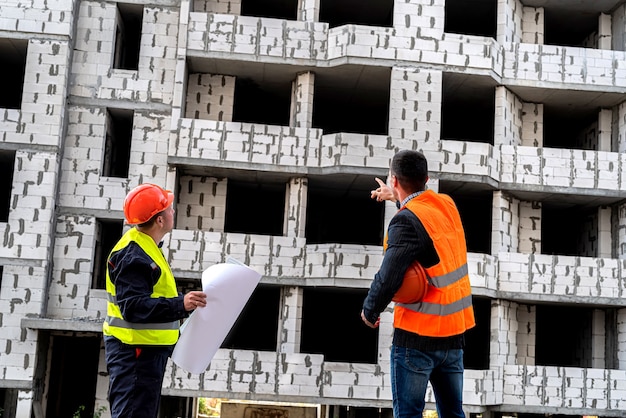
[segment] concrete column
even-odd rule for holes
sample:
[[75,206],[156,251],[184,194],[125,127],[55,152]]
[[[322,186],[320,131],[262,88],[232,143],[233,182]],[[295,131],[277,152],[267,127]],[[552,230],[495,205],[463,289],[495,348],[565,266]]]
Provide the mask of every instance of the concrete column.
[[517,334],[517,353],[516,364],[531,366],[535,365],[536,357],[535,348],[536,350],[536,307],[531,305],[519,305],[517,312],[517,321],[518,325]]
[[287,184],[285,207],[285,217],[283,230],[285,235],[291,237],[305,237],[306,217],[308,180],[305,178],[292,178]]
[[299,0],[298,5],[297,20],[300,21],[319,22],[320,0]]
[[423,69],[394,67],[391,72],[390,93],[389,136],[393,138],[394,142],[406,144],[403,148],[421,149],[427,151],[431,150],[439,152],[440,142],[443,75],[441,71],[432,71]]
[[491,306],[491,327],[490,350],[489,367],[492,371],[495,368],[500,368],[506,365],[511,365],[516,364],[517,349],[517,339],[518,331],[517,312],[519,308],[518,303],[505,300],[493,300]]
[[626,259],[626,204],[620,204],[617,209],[617,228],[616,228],[618,236],[617,235],[616,250],[616,257],[620,259]]
[[498,86],[495,91],[495,108],[494,131],[494,145],[521,145],[521,141],[523,128],[523,121],[522,116],[523,102],[512,92],[503,86]]
[[613,11],[611,17],[612,49],[618,51],[626,51],[626,5],[622,4]]
[[545,28],[545,10],[541,7],[523,7],[522,38],[522,43],[527,43],[540,45],[544,44]]
[[604,50],[612,50],[612,26],[611,15],[601,13],[598,19],[598,44],[597,48]]
[[543,119],[544,109],[543,104],[529,103],[523,103],[522,110],[522,132],[521,145],[532,147],[543,147]]
[[623,153],[626,152],[626,102],[623,102],[615,108],[614,132],[616,132],[616,143],[612,150],[615,152]]
[[617,358],[618,366],[617,364],[619,370],[626,370],[626,308],[622,308],[617,310]]
[[612,117],[613,113],[611,109],[600,109],[598,117],[598,141],[597,150],[602,151],[611,152]]
[[419,42],[419,38],[428,39],[442,39],[444,31],[445,0],[431,0],[427,3],[422,0],[405,0],[394,2],[393,15],[393,26],[395,30],[399,30],[408,35],[417,37]]
[[604,258],[613,258],[612,244],[613,242],[612,235],[613,237],[611,225],[612,209],[608,207],[602,207],[598,209],[598,250],[597,257]]
[[303,288],[299,287],[288,287],[286,286],[281,289],[281,308],[278,331],[279,349],[279,353],[299,353],[300,349],[302,318],[303,292]]
[[519,200],[501,191],[497,191],[493,193],[492,206],[492,237],[491,254],[497,254],[501,252],[509,252],[518,253],[519,239],[518,235],[520,218],[519,217]]
[[606,367],[605,362],[605,343],[606,339],[605,324],[605,311],[598,309],[594,309],[592,315],[592,344],[591,353],[592,357],[591,364],[592,368],[604,369]]
[[310,128],[312,124],[313,103],[315,74],[312,72],[305,72],[303,73],[299,73],[296,78],[292,83],[292,95],[290,115],[290,127],[299,127]]
[[501,44],[513,42],[514,43],[519,43],[522,39],[523,4],[518,0],[497,0],[497,29],[496,40]]
[[519,243],[518,252],[528,254],[541,254],[541,212],[542,206],[541,202],[520,202],[519,207]]

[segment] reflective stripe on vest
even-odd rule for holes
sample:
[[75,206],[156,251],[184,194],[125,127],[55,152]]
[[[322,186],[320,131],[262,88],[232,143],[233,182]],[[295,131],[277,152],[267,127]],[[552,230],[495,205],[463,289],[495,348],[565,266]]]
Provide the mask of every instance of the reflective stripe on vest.
[[179,325],[178,321],[173,322],[161,323],[132,323],[119,318],[108,316],[107,315],[106,320],[110,327],[115,327],[136,330],[179,330]]
[[424,336],[443,337],[461,334],[475,325],[468,271],[465,237],[460,217],[455,204],[449,196],[428,190],[408,202],[401,210],[409,210],[416,215],[431,238],[436,251],[440,259],[439,263],[426,269],[429,278],[429,285],[425,296],[421,301],[410,304],[396,304],[394,308],[394,327]]
[[400,303],[396,305],[409,309],[413,311],[433,315],[447,316],[458,312],[468,307],[472,307],[472,300],[471,296],[467,296],[450,304],[444,305],[425,302],[418,302],[410,304],[404,304]]
[[445,287],[456,282],[464,277],[468,275],[468,267],[466,263],[457,269],[449,273],[440,276],[430,277],[430,282],[434,287],[441,288]]
[[[125,344],[136,345],[172,345],[177,342],[179,335],[179,321],[173,321],[162,323],[134,323],[125,320],[117,303],[115,286],[109,277],[109,271],[107,267],[106,276],[107,302],[107,315],[103,324],[103,331],[104,335],[114,336]],[[139,231],[135,228],[130,228],[112,250],[111,254],[121,250],[128,246],[131,242],[135,242],[153,261],[152,267],[160,269],[161,274],[153,288],[152,299],[161,297],[170,298],[178,296],[175,279],[167,262],[160,249],[151,237]]]

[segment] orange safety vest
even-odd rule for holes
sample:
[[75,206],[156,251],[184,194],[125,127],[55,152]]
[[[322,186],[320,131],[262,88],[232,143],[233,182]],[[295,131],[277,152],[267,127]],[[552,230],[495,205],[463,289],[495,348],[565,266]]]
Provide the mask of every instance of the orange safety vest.
[[426,294],[421,301],[409,304],[397,303],[394,308],[394,327],[402,329],[422,336],[443,337],[458,335],[475,326],[475,322],[467,262],[467,254],[465,237],[459,213],[452,199],[447,195],[428,190],[406,203],[405,208],[414,213],[422,223],[432,240],[440,260],[438,264],[426,269],[429,283]]

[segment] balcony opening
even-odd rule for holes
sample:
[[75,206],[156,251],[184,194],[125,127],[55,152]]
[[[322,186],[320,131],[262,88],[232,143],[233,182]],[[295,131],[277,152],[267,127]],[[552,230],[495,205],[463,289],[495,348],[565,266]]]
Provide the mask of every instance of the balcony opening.
[[273,182],[269,180],[260,180],[255,182],[230,178],[227,185],[224,232],[234,233],[283,236],[285,206],[286,184],[282,182]]
[[570,7],[569,5],[561,7],[550,7],[544,6],[544,22],[545,28],[544,43],[547,45],[552,45],[593,48],[598,48],[598,31],[599,13],[590,11],[581,10],[580,6],[578,7]]
[[[378,355],[378,329],[374,330],[364,325],[360,317],[363,301],[367,294],[367,289],[307,287],[303,291],[301,346],[300,352],[304,353],[324,355],[324,361],[329,362],[364,363],[376,364]],[[334,308],[328,310],[329,305]]]
[[0,178],[5,179],[0,184],[0,222],[8,222],[10,210],[14,168],[15,164],[15,151],[0,150]]
[[441,139],[486,143],[493,145],[494,141],[495,99],[495,85],[493,80],[487,77],[471,76],[460,74],[444,73],[443,78],[441,121]]
[[0,56],[2,63],[0,67],[0,78],[3,83],[3,91],[0,97],[0,108],[9,109],[21,109],[22,98],[23,92],[28,44],[28,40],[0,38]]
[[222,344],[221,348],[260,351],[277,351],[278,327],[280,304],[281,300],[280,295],[281,288],[278,286],[259,284],[256,288]]
[[497,30],[497,0],[481,0],[469,2],[465,0],[445,0],[445,9],[444,32],[466,35],[471,35],[496,38]]
[[599,108],[591,108],[575,103],[566,104],[544,105],[544,147],[549,148],[577,149],[586,150],[598,150],[599,137],[598,120]]
[[117,3],[117,10],[115,39],[113,63],[113,69],[138,70],[143,14],[143,5],[139,4]]
[[493,203],[493,191],[483,188],[479,184],[463,183],[457,182],[441,181],[439,188],[440,192],[450,195],[454,201],[459,211],[465,232],[467,248],[468,252],[474,253],[491,254],[492,209]]
[[98,374],[98,365],[100,357],[100,345],[102,336],[53,335],[51,339],[52,351],[49,365],[50,369],[48,383],[48,401],[45,415],[51,417],[74,417],[81,407],[85,408],[78,414],[82,417],[94,416],[96,385]]
[[234,92],[233,117],[234,122],[254,123],[272,125],[285,126],[289,126],[291,95],[291,80],[282,80],[274,82],[266,79],[255,79],[242,76],[236,78]]
[[[373,176],[336,175],[318,176],[309,176],[305,231],[307,244],[323,244],[328,243],[374,245],[382,245],[384,234],[384,204],[370,198],[370,191],[378,186]],[[337,216],[338,208],[349,213],[349,216]]]
[[476,326],[466,332],[465,337],[466,343],[464,351],[464,365],[466,369],[483,370],[488,370],[489,368],[491,321],[491,300],[487,298],[472,296]]
[[366,8],[361,0],[320,0],[319,21],[328,23],[330,28],[350,24],[381,27],[393,27],[393,12],[394,0],[384,0],[368,2]]
[[583,368],[592,367],[592,308],[583,307],[546,305],[537,305],[536,314],[536,365],[541,366],[575,367]]
[[107,108],[106,129],[106,134],[104,147],[102,176],[106,177],[127,178],[129,171],[131,143],[132,143],[133,117],[133,110],[115,109]]
[[554,255],[592,257],[598,257],[598,239],[599,229],[597,208],[584,207],[575,203],[569,204],[564,200],[559,202],[543,202],[541,218],[541,254]]
[[388,135],[391,68],[368,66],[350,66],[338,67],[325,71],[316,72],[313,102],[312,124],[314,128],[321,128],[325,134],[341,132],[382,135]]
[[241,16],[250,16],[272,18],[290,20],[297,20],[297,16],[298,0],[242,0],[241,5]]
[[92,288],[97,289],[106,289],[106,272],[108,256],[115,245],[122,235],[123,227],[123,221],[119,220],[96,219],[95,243],[94,250],[92,280]]

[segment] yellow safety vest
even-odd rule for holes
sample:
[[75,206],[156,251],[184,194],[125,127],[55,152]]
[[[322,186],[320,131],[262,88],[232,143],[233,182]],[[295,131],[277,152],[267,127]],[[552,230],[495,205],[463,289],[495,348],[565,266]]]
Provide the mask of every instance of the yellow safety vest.
[[[117,303],[115,286],[111,280],[107,267],[106,276],[106,287],[108,299],[107,306],[107,316],[103,324],[103,331],[104,335],[112,336],[129,345],[172,345],[176,343],[179,337],[179,321],[175,321],[163,323],[134,323],[125,320]],[[153,289],[152,298],[164,297],[168,298],[177,297],[178,293],[175,280],[168,263],[160,249],[150,236],[139,231],[135,228],[130,228],[110,252],[112,254],[126,247],[132,242],[138,244],[160,269],[161,274]]]
[[458,335],[475,326],[475,322],[467,262],[467,252],[464,231],[458,211],[452,199],[446,195],[428,190],[407,202],[406,207],[419,218],[433,242],[436,251],[440,259],[439,263],[426,269],[429,279],[428,291],[421,301],[409,304],[397,303],[394,308],[394,327],[424,336],[443,337]]

